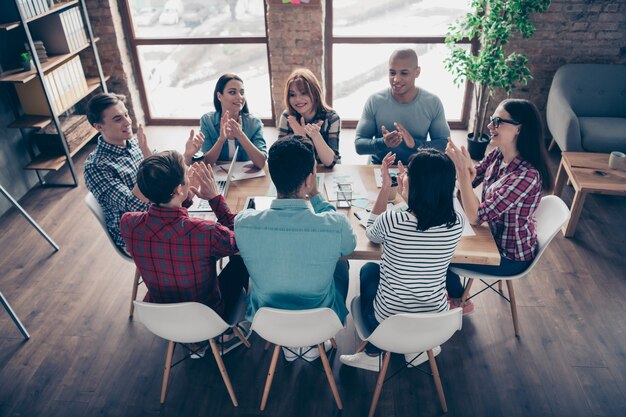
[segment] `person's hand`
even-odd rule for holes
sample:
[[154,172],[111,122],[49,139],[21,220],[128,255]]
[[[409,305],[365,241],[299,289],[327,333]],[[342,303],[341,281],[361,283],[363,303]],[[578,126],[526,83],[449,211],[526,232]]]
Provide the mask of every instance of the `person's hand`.
[[242,127],[241,117],[239,116],[237,120],[235,119],[228,119],[227,123],[228,127],[229,130],[233,137],[234,138],[241,138],[244,134]]
[[210,200],[219,195],[217,186],[212,168],[203,163],[201,164],[195,164],[191,167],[192,171],[191,179],[190,190],[201,199]]
[[383,159],[381,166],[382,187],[381,190],[390,190],[392,182],[391,177],[389,171],[389,167],[394,164],[396,157],[395,153],[389,152]]
[[[313,140],[324,140],[320,132],[321,123],[323,123],[321,120],[320,122],[311,124],[311,123],[307,124],[303,126],[306,136],[307,136]],[[315,145],[315,141],[314,142]]]
[[138,141],[138,145],[144,156],[144,158],[146,158],[152,154],[152,153],[148,145],[147,137],[146,137],[143,126],[142,124],[138,124],[137,132],[136,136]]
[[234,140],[234,133],[231,128],[229,122],[230,118],[229,113],[227,110],[222,116],[220,120],[220,137],[224,140]]
[[385,145],[389,148],[394,148],[398,146],[399,146],[403,139],[402,138],[398,131],[394,130],[394,131],[389,132],[384,125],[380,128],[383,134],[383,138]]
[[287,119],[289,125],[294,133],[295,134],[301,136],[306,136],[305,128],[305,124],[304,117],[301,117],[300,122],[293,116],[289,115]]
[[189,165],[191,164],[191,159],[194,154],[200,150],[204,141],[204,134],[200,131],[196,136],[194,129],[190,129],[189,137],[185,144],[184,159],[186,164]]
[[406,177],[407,173],[406,167],[405,167],[401,161],[399,161],[398,164],[398,168],[399,172],[397,178],[398,188],[398,192],[405,201],[406,202],[408,202],[408,190],[404,190],[404,178]]
[[317,175],[317,171],[316,164],[314,164],[314,167],[312,175],[313,175],[311,188],[307,194],[308,194],[309,198],[310,198],[318,194],[319,194],[318,183],[317,185],[318,180]]
[[472,161],[466,148],[462,146],[461,148],[457,147],[449,137],[445,152],[454,164],[458,179],[461,180],[469,179],[471,181],[476,177],[476,170]]
[[398,122],[395,122],[394,124],[403,141],[405,142],[406,146],[412,149],[415,147],[415,141],[411,134],[409,132],[403,125]]

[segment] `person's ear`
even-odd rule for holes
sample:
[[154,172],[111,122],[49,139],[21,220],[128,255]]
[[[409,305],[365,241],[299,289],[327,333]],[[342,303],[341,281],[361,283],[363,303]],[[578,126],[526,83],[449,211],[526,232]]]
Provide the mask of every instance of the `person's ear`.
[[219,101],[222,102],[223,94],[219,92],[218,91],[216,95]]
[[102,123],[97,122],[93,124],[93,127],[100,133],[102,133],[103,125]]
[[417,66],[416,70],[415,71],[415,77],[418,78],[421,72],[421,67]]

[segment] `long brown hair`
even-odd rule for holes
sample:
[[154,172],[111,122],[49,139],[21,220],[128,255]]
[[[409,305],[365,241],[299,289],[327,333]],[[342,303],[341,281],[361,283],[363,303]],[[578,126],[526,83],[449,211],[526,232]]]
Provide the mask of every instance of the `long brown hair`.
[[289,77],[285,85],[284,96],[284,102],[287,113],[293,116],[301,116],[289,103],[289,90],[293,87],[305,93],[311,97],[313,106],[317,113],[330,111],[333,109],[326,103],[322,92],[322,88],[318,80],[312,72],[305,68],[300,68],[293,71]]

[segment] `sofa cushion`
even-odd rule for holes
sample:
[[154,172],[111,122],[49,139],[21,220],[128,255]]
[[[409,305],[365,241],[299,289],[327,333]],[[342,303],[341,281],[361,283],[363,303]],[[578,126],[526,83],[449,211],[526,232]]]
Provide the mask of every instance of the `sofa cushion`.
[[598,117],[579,117],[582,147],[587,151],[592,152],[601,152],[606,153],[614,151],[626,152],[626,118]]

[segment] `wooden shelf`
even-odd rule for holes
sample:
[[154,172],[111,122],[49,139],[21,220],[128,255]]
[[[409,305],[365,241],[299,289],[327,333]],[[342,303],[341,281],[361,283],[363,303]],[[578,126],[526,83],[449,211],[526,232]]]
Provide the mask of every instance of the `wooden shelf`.
[[[35,158],[24,168],[31,170],[42,170],[57,171],[63,167],[67,162],[65,155],[55,155],[51,156],[42,154]],[[91,131],[79,145],[69,153],[73,157],[77,153],[91,140],[97,135],[98,131],[92,127]]]
[[[0,74],[0,82],[21,83],[25,83],[32,80],[37,77],[37,73],[35,69],[32,69],[28,71],[24,71],[19,69],[15,69]],[[41,64],[43,72],[46,73],[70,60],[79,53],[91,46],[91,43],[87,43],[72,53],[50,56],[48,60]],[[99,41],[99,38],[94,38],[94,42]]]
[[[12,128],[33,128],[40,129],[48,125],[52,121],[52,117],[46,116],[24,115],[13,122],[7,127]],[[87,82],[88,88],[85,94],[73,103],[70,107],[73,106],[85,97],[93,92],[100,87],[100,80],[97,78],[87,78]],[[105,84],[110,78],[110,76],[104,76]]]
[[[48,15],[59,12],[66,9],[70,8],[78,4],[80,2],[77,0],[73,0],[62,3],[54,4],[50,9],[45,12],[27,19],[26,20],[27,23],[40,19]],[[17,28],[21,26],[21,22],[18,21],[16,22],[0,23],[0,30],[4,30],[8,31]]]

